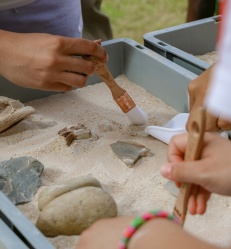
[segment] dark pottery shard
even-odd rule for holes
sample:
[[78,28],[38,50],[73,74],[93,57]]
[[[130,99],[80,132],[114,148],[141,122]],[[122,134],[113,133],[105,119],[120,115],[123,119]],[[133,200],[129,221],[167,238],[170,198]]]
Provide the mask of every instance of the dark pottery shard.
[[0,189],[15,205],[29,202],[38,190],[42,183],[40,177],[39,177],[44,170],[44,166],[36,159],[32,157],[18,157],[20,158],[15,158],[8,160],[0,162]]
[[150,156],[150,150],[143,145],[133,142],[129,142],[117,141],[117,142],[110,145],[113,151],[117,156],[119,158],[129,167],[133,167],[136,162],[141,158],[143,157]]

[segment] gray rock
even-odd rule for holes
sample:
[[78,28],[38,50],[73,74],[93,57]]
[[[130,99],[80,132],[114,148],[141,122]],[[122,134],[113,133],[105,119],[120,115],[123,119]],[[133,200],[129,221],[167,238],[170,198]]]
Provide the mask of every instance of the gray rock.
[[140,158],[145,157],[151,155],[150,150],[143,145],[133,142],[129,142],[117,141],[117,142],[110,145],[113,151],[117,156],[119,158],[129,167],[133,167],[134,165]]
[[44,207],[37,221],[36,225],[44,235],[48,237],[52,237],[60,235],[79,235],[92,224],[97,220],[102,218],[115,217],[117,214],[117,207],[115,202],[113,198],[106,192],[100,188],[92,187],[86,187],[80,188],[64,194],[58,197],[51,201],[48,205]]
[[75,178],[74,178],[58,184],[51,186],[47,187],[41,191],[38,197],[38,204],[39,210],[41,210],[50,202],[57,197],[61,195],[76,189],[83,187],[89,186],[100,187],[101,189],[101,185],[100,183],[97,179],[90,176],[83,176]]
[[41,185],[42,183],[40,177],[39,177],[44,170],[44,166],[36,159],[32,157],[18,157],[20,158],[15,158],[5,161],[0,162],[0,189],[15,205],[25,203],[31,201],[31,199],[35,194]]

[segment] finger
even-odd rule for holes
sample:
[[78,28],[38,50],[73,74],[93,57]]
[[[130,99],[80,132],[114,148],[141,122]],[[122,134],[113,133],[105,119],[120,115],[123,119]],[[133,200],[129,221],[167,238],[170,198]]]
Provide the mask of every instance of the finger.
[[193,115],[192,115],[194,111],[196,111],[198,107],[202,105],[200,100],[199,102],[198,99],[197,99],[194,104],[192,108],[190,108],[190,114],[186,123],[186,129],[188,132],[192,121],[192,119]]
[[215,131],[219,130],[219,127],[217,125],[218,118],[214,116],[208,112],[206,112],[206,125],[205,130],[208,131]]
[[87,76],[85,75],[78,74],[70,72],[63,72],[59,74],[59,81],[69,86],[76,87],[80,87],[80,88],[84,86],[85,85],[87,80]]
[[87,75],[89,76],[93,74],[94,72],[94,63],[90,61],[84,60],[83,58],[71,56],[66,56],[62,63],[61,71],[66,71],[81,74]]
[[168,149],[167,155],[169,163],[173,162],[176,162],[184,160],[184,155],[187,142],[188,137],[187,134],[181,134],[179,135],[173,136],[169,144]]
[[61,82],[54,82],[50,83],[43,83],[43,85],[38,87],[38,89],[42,89],[47,91],[60,92],[65,92],[70,91],[72,90],[72,86],[65,84]]
[[219,117],[217,123],[217,125],[220,129],[225,130],[231,130],[231,122],[228,121],[221,117]]
[[194,105],[195,101],[195,95],[194,94],[190,94],[189,97],[189,103],[190,111],[191,111]]
[[190,117],[190,115],[186,123],[185,127],[188,132],[189,129],[191,120]]
[[104,48],[98,44],[96,42],[84,39],[72,38],[68,38],[70,39],[68,45],[66,47],[64,52],[67,54],[72,55],[90,55],[95,57],[100,61],[104,63],[108,62],[107,61],[107,54]]
[[190,111],[191,111],[194,105],[196,99],[195,95],[196,96],[198,91],[197,88],[198,88],[197,86],[196,79],[195,79],[191,81],[188,86],[188,92],[190,107]]
[[196,199],[197,204],[197,208],[196,213],[201,215],[205,213],[207,207],[207,203],[209,199],[211,194],[203,188],[200,187],[197,195],[197,201]]
[[[190,114],[194,111],[195,107],[196,99],[194,93],[191,93],[190,96]],[[189,115],[188,119],[186,123],[186,129],[188,132],[188,128],[189,129],[192,117],[192,115]]]
[[191,183],[198,185],[201,185],[205,183],[203,181],[204,175],[200,173],[203,172],[203,162],[202,164],[200,159],[196,161],[186,161],[182,162],[170,163],[163,165],[160,169],[161,174],[165,177],[176,182],[180,182]]
[[198,186],[196,185],[192,185],[191,188],[191,190],[188,202],[188,210],[190,214],[195,215],[197,210],[197,202]]

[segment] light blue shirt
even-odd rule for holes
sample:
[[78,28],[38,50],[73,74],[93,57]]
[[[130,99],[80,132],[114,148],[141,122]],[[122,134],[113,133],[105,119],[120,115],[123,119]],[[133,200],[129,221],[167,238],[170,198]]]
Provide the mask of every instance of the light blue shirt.
[[34,2],[14,9],[4,10],[0,10],[0,29],[14,32],[23,33],[47,33],[57,35],[80,38],[82,35],[82,30],[83,24],[82,19],[81,4],[80,0],[38,0]]

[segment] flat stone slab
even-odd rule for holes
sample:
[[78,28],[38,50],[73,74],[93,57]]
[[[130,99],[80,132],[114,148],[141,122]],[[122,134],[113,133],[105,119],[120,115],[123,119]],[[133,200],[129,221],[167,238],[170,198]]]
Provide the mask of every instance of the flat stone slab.
[[40,176],[44,169],[43,164],[36,159],[32,157],[18,157],[20,158],[15,158],[8,160],[0,162],[0,189],[15,205],[29,202],[42,184],[41,180],[39,176]]
[[133,142],[130,142],[118,141],[110,145],[113,151],[117,156],[119,158],[129,167],[133,167],[137,161],[143,157],[149,156],[151,155],[150,150],[151,149],[146,148],[144,145]]

